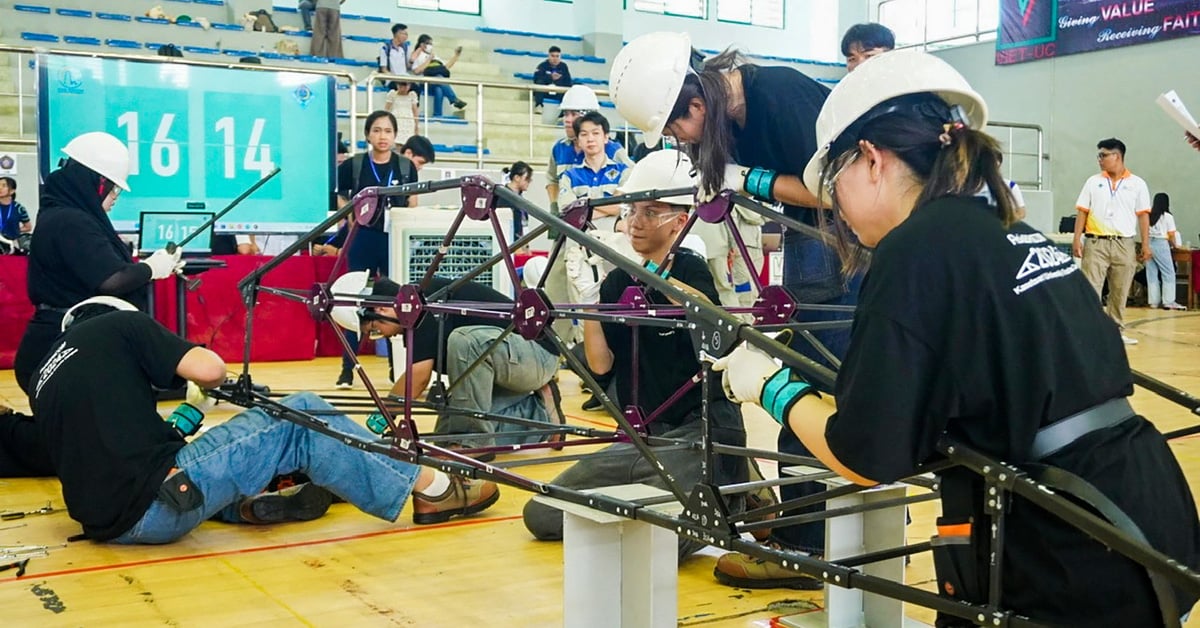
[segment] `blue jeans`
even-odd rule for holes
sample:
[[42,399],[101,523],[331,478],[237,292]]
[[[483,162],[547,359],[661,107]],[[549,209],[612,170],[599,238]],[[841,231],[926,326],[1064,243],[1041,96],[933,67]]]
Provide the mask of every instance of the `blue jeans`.
[[[509,334],[493,352],[464,378],[462,373],[495,342],[504,330],[495,326],[477,325],[460,327],[452,331],[447,339],[446,362],[447,375],[455,385],[450,393],[449,404],[455,408],[545,422],[549,423],[549,415],[537,391],[554,377],[559,367],[558,358],[540,345],[515,333]],[[436,434],[517,432],[533,429],[527,426],[478,418],[463,414],[440,415],[435,428]],[[545,441],[547,437],[518,435],[494,438],[494,444],[503,445]],[[493,443],[481,438],[464,440],[464,446],[489,446]]]
[[[834,251],[819,241],[790,231],[784,242],[784,283],[797,297],[801,303],[832,305],[855,305],[862,279],[861,274],[850,278],[844,288],[839,258]],[[777,528],[772,531],[772,539],[789,549],[796,549],[812,553],[823,553],[825,542],[825,525],[823,521]],[[812,331],[813,335],[839,360],[844,359],[850,340],[850,325],[843,328]],[[780,496],[785,501],[808,496],[824,491],[828,487],[818,482],[807,482],[802,484],[780,486]],[[810,457],[813,456],[790,429],[782,429],[779,434],[777,444],[779,452]],[[814,322],[834,320],[851,320],[854,313],[798,310],[793,319],[799,322]],[[792,349],[826,367],[833,368],[832,364],[804,339],[798,337],[791,345]],[[787,512],[788,516],[824,511],[823,504]]]
[[[180,512],[161,500],[154,501],[140,520],[129,530],[112,542],[124,544],[158,544],[174,542],[213,516],[229,522],[241,521],[237,508],[242,499],[259,494],[276,475],[302,471],[317,485],[322,486],[367,513],[389,521],[396,519],[413,489],[421,467],[344,445],[337,440],[288,421],[273,418],[260,409],[249,409],[194,439],[176,454],[176,466],[187,474],[204,498],[201,506],[190,511]],[[303,392],[284,397],[282,404],[298,410],[333,410],[332,406],[313,393]],[[332,427],[345,433],[371,436],[370,431],[343,415],[322,415],[322,419]]]
[[1150,242],[1152,257],[1145,265],[1148,296],[1148,303],[1151,308],[1176,303],[1176,271],[1167,239],[1151,237]]
[[460,100],[451,85],[435,84],[428,84],[427,87],[430,99],[429,102],[432,103],[432,116],[440,118],[443,114],[443,97],[452,104]]
[[298,8],[301,15],[305,31],[312,31],[312,18],[315,7],[315,4],[313,0],[300,0],[298,3]]

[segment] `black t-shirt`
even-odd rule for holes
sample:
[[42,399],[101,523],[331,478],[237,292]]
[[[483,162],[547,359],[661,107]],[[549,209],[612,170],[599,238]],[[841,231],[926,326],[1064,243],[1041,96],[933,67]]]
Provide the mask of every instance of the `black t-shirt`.
[[[1007,228],[980,199],[948,198],[922,206],[880,241],[861,289],[849,347],[835,386],[839,409],[826,426],[826,436],[834,455],[856,473],[884,483],[905,476],[935,456],[935,445],[941,432],[999,459],[1026,464],[1037,429],[1102,402],[1133,393],[1130,367],[1115,323],[1100,309],[1095,293],[1069,255],[1023,222]],[[1043,511],[1018,498],[1008,516],[1005,599],[1010,606],[1044,620],[1068,620],[1068,625],[1145,625],[1153,600],[1145,574]],[[1199,545],[1195,507],[1179,468],[1159,433],[1141,420],[1090,436],[1046,461],[1087,478],[1135,518],[1155,546],[1195,568]]]
[[[387,164],[375,164],[368,153],[361,154],[361,169],[358,181],[353,181],[353,161],[360,159],[358,155],[344,161],[338,168],[338,176],[337,195],[349,199],[364,188],[376,186],[394,186],[417,182],[418,178],[417,171],[413,163],[407,158],[393,152]],[[376,213],[368,228],[379,231],[383,230],[385,212],[381,211]],[[388,199],[387,207],[405,207],[408,203],[408,196],[393,196]]]
[[[817,149],[815,123],[830,89],[793,68],[745,65],[740,67],[746,104],[746,126],[740,129],[735,123],[733,130],[736,146],[736,162],[744,166],[766,168],[785,174],[800,176]],[[814,211],[785,205],[785,215],[816,225]]]
[[[408,348],[414,363],[426,360],[436,360],[440,348],[441,354],[445,359],[447,341],[451,332],[460,327],[483,325],[504,328],[509,326],[509,320],[471,315],[450,314],[443,316],[444,324],[439,323],[438,318],[427,313],[413,331],[413,346]],[[444,301],[457,302],[502,303],[511,305],[514,300],[491,288],[472,280],[445,295]],[[453,280],[438,276],[434,276],[426,293],[432,294],[450,284]],[[547,339],[540,338],[536,342],[551,353],[557,355],[554,345]],[[512,308],[505,308],[506,313]]]
[[[27,292],[31,302],[61,308],[68,308],[81,301],[99,294],[99,286],[113,274],[129,266],[131,262],[127,252],[119,249],[112,239],[111,233],[106,233],[98,222],[81,210],[66,208],[55,208],[39,214],[37,229],[33,232],[32,250],[29,258]],[[144,310],[148,302],[148,288],[143,285],[126,294],[115,295]]]
[[[631,327],[618,323],[601,323],[605,339],[614,357],[613,371],[621,405],[633,404],[632,383],[638,381],[638,405],[649,415],[701,370],[690,334],[687,330],[646,326],[638,327],[638,371],[634,374],[632,354],[633,331]],[[680,250],[672,263],[669,276],[701,292],[715,304],[720,304],[713,279],[704,259],[690,250]],[[702,405],[701,388],[698,384],[664,412],[652,425],[676,426],[699,415],[693,412]],[[617,303],[627,287],[641,284],[625,271],[615,268],[603,280],[600,290],[600,303]],[[669,300],[656,290],[648,290],[647,297],[651,303],[668,304]],[[722,397],[721,386],[709,386],[712,398]]]
[[32,379],[29,399],[61,484],[67,509],[91,539],[108,540],[123,534],[139,520],[154,499],[184,441],[157,412],[157,396],[151,385],[165,389],[183,385],[175,371],[184,354],[196,345],[174,335],[141,312],[114,312],[77,323],[58,339]]

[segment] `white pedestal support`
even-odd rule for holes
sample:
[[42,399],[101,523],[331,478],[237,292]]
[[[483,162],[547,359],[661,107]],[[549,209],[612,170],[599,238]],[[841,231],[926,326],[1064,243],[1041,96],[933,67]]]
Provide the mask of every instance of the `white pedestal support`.
[[[561,509],[564,514],[564,599],[563,625],[567,628],[592,628],[675,627],[677,623],[677,536],[671,530],[553,498],[535,496],[535,501]],[[589,492],[631,501],[670,495],[665,491],[644,485],[623,485],[596,489]],[[651,508],[679,511],[679,503],[672,502]]]
[[[780,618],[778,625],[801,628],[908,628],[926,625],[905,617],[901,601],[862,591],[826,584],[824,591],[824,611]],[[826,559],[834,563],[838,559],[902,546],[905,542],[906,509],[903,505],[889,508],[841,516],[826,520]],[[905,497],[906,489],[904,485],[886,485],[828,501],[826,507],[830,510]],[[862,573],[898,582],[904,582],[904,557],[863,565]],[[826,470],[808,467],[791,467],[783,469],[784,474],[797,475],[826,472]],[[821,480],[831,486],[840,486],[848,483],[840,478]]]

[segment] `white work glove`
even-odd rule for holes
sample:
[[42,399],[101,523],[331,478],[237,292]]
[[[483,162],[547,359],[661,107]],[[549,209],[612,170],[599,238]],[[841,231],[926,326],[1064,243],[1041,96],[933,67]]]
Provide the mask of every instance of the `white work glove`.
[[150,267],[152,274],[152,280],[157,280],[169,277],[177,272],[177,270],[182,268],[183,262],[181,261],[182,249],[178,247],[173,254],[166,251],[166,249],[161,249],[155,252],[148,258],[139,262]]
[[718,184],[715,192],[708,192],[708,182],[702,181],[697,192],[697,202],[704,203],[710,201],[722,190],[729,189],[736,193],[745,194],[745,180],[751,168],[732,163],[726,165],[722,179]]
[[[713,371],[723,372],[722,385],[727,397],[737,403],[753,403],[761,406],[781,425],[786,425],[788,412],[798,399],[814,391],[811,386],[789,368],[748,342],[743,342],[726,356],[715,361],[712,366]],[[777,333],[769,336],[784,342]],[[783,338],[791,338],[789,334]]]
[[[759,404],[764,383],[782,368],[782,363],[748,342],[742,342],[730,353],[714,362],[712,366],[713,371],[723,372],[722,385],[727,397],[737,403],[750,403]],[[779,334],[767,334],[774,339]]]
[[191,405],[204,413],[208,412],[217,405],[217,401],[208,395],[208,391],[202,388],[194,382],[188,380],[186,390],[185,402]]

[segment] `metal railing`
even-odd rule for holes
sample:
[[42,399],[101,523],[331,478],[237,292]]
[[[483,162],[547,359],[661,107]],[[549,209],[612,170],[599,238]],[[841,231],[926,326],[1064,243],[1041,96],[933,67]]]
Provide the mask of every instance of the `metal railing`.
[[[523,159],[535,167],[548,163],[545,157],[549,152],[548,147],[541,147],[543,155],[539,160],[535,141],[536,129],[560,128],[556,125],[540,124],[536,122],[533,92],[542,92],[555,95],[564,94],[568,88],[551,85],[541,85],[529,83],[509,83],[461,79],[391,74],[374,71],[364,79],[363,83],[367,85],[366,112],[358,111],[359,117],[365,117],[371,111],[382,108],[375,106],[373,85],[398,81],[420,84],[422,103],[421,114],[422,128],[432,140],[430,126],[429,85],[448,85],[473,89],[475,97],[475,140],[476,151],[473,158],[439,157],[438,162],[461,163],[471,163],[481,169],[487,163],[507,163],[515,159]],[[526,123],[511,123],[485,120],[485,89],[526,92]],[[525,128],[528,139],[528,151],[526,155],[505,155],[499,158],[488,158],[484,153],[486,138],[486,127],[506,127]],[[625,125],[613,131],[626,135],[626,146],[635,130]],[[598,98],[608,97],[609,92],[605,89],[593,89]]]
[[351,128],[357,127],[357,91],[358,79],[351,73],[344,71],[313,69],[262,64],[245,64],[235,61],[229,63],[150,55],[139,55],[64,49],[52,49],[4,45],[0,44],[0,53],[12,53],[17,55],[16,63],[17,107],[18,127],[16,137],[0,133],[0,144],[37,146],[37,133],[25,133],[25,119],[24,106],[26,101],[36,99],[36,85],[26,87],[25,74],[26,56],[31,57],[46,54],[98,58],[120,59],[143,62],[181,64],[194,66],[213,67],[257,71],[278,71],[329,76],[349,84],[350,116]]

